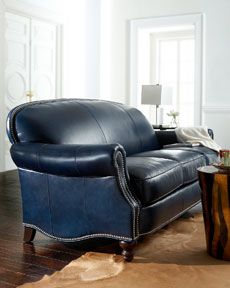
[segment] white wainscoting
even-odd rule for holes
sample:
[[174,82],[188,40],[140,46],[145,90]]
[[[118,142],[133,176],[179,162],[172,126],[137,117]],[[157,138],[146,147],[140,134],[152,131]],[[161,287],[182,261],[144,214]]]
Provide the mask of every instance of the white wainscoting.
[[214,138],[217,143],[223,147],[221,148],[230,148],[230,105],[223,105],[219,106],[211,105],[206,105],[202,107],[202,123],[212,129],[213,129],[214,133]]

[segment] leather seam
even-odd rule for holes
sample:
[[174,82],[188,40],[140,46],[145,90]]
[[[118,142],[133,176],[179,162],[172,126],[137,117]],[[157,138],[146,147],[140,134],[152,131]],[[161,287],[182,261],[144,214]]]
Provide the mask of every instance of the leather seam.
[[[90,231],[89,227],[91,228],[90,222],[90,218],[88,217],[87,202],[88,193],[86,189],[86,192],[84,194],[84,211],[85,217],[87,220],[87,230],[89,229]],[[83,177],[84,188],[85,190],[86,183],[86,179],[87,178]]]
[[[142,179],[134,177],[131,178],[139,181],[143,181],[155,178],[156,177],[160,176],[178,167],[180,167],[180,164],[178,164],[178,165],[166,171],[151,177],[146,178]],[[178,161],[177,163],[179,163]]]
[[199,178],[197,177],[195,178],[194,178],[190,180],[184,181],[183,184],[188,184],[194,182]]
[[40,156],[41,152],[43,149],[47,144],[42,144],[40,148],[39,149],[36,154],[37,160],[38,170],[43,170],[41,169],[40,160]]
[[[140,134],[135,123],[135,122],[130,114],[126,109],[125,111],[125,108],[119,105],[118,105],[129,117],[135,128],[137,135],[138,133],[140,145],[141,146],[140,149],[141,150],[143,149],[143,145]],[[113,106],[117,107],[117,106],[112,103]]]
[[52,233],[53,233],[53,226],[52,221],[51,206],[51,199],[50,195],[49,182],[49,178],[48,174],[44,174],[46,175],[47,182],[47,186],[48,198],[49,204],[48,202],[50,217],[49,216],[50,220],[50,224]]
[[94,115],[90,110],[85,104],[79,103],[79,101],[76,101],[76,103],[77,103],[82,106],[83,106],[85,110],[87,110],[88,113],[93,117],[101,131],[107,144],[108,144],[108,142],[106,138],[105,134],[101,126],[98,121]]
[[79,174],[77,175],[81,175],[81,174],[77,166],[77,152],[79,151],[79,147],[78,149],[75,149],[75,166],[76,172]]
[[[167,158],[165,155],[165,157],[163,156],[159,156],[155,155],[151,156],[130,156],[132,157],[139,158],[137,157],[143,158],[141,157],[145,158],[144,157],[148,158],[146,157],[151,158],[158,158],[158,159],[160,158],[173,161],[178,163],[182,165],[198,160],[202,158],[203,158],[204,155],[202,155],[204,154],[200,155],[197,157],[187,161],[183,162],[179,162],[179,160]],[[195,152],[191,151],[189,152],[193,152],[193,153]],[[158,150],[163,150],[161,149],[160,149]],[[174,150],[176,150],[175,148]]]

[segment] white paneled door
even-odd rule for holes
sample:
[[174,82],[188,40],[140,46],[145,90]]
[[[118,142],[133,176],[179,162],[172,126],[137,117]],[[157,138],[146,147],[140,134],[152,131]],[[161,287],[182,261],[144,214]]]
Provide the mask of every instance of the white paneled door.
[[[56,88],[57,66],[57,25],[47,22],[6,12],[5,15],[5,62],[4,66],[5,86],[4,90],[5,110],[6,115],[14,107],[20,104],[30,101],[55,98],[57,94]],[[9,150],[10,144],[6,136],[5,143],[5,170],[13,169],[14,167],[13,163],[10,157]]]
[[5,23],[5,101],[6,107],[8,111],[15,106],[20,104],[26,101],[26,92],[30,87],[30,20],[27,18],[7,13],[6,12]]
[[46,99],[55,98],[56,92],[55,90],[56,84],[56,26],[36,20],[32,20],[31,23],[31,91],[35,99]]

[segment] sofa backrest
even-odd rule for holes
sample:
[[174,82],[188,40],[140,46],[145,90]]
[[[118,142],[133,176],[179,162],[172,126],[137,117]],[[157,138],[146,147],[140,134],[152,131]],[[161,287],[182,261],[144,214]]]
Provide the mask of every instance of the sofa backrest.
[[12,142],[32,142],[62,144],[92,144],[119,143],[125,148],[127,155],[158,148],[158,143],[153,128],[140,111],[132,107],[122,104],[108,101],[80,99],[57,99],[55,100],[39,101],[24,104],[13,109],[8,116],[8,136]]

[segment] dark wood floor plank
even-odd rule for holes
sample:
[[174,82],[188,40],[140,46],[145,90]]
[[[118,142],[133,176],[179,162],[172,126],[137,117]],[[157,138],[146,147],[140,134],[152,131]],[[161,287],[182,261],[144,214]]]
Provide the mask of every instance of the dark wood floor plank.
[[[19,253],[24,253],[37,255],[55,259],[69,262],[81,256],[83,252],[76,251],[70,250],[70,252],[61,251],[56,249],[51,249],[47,247],[44,247],[35,245],[19,243],[14,241],[1,239],[1,241],[2,245],[1,245],[0,249],[3,249],[7,251],[11,251],[13,249]],[[59,248],[60,250],[60,245]]]
[[11,252],[13,248],[12,256],[14,255],[18,255],[23,254],[24,256],[29,255],[38,256],[41,258],[46,258],[63,262],[67,263],[77,258],[75,257],[77,256],[73,255],[64,253],[61,251],[57,251],[44,248],[37,247],[32,245],[28,245],[24,244],[23,247],[15,245],[15,247],[10,246],[6,247],[3,242],[2,248],[1,246],[0,249],[0,254],[2,255],[10,253]]
[[10,259],[6,257],[0,256],[1,265],[8,270],[16,273],[19,272],[30,275],[34,277],[39,277],[45,275],[49,275],[53,274],[56,270],[51,268],[46,268],[41,266],[28,263],[23,263],[20,261],[18,262],[13,259]]
[[16,287],[16,285],[9,283],[6,282],[1,280],[0,278],[0,288],[12,288]]
[[[59,270],[63,268],[69,262],[51,258],[38,255],[23,253],[18,253],[14,251],[11,251],[11,257],[17,261],[17,262],[21,261],[23,263],[30,263],[44,267],[50,267],[56,270]],[[7,251],[3,249],[0,246],[0,254],[4,257],[9,254],[9,251]]]
[[15,285],[21,285],[24,283],[29,282],[33,282],[37,280],[37,278],[30,275],[27,275],[23,273],[19,272],[16,273],[9,270],[5,268],[1,267],[0,268],[0,277],[1,281],[6,281],[4,282],[9,283]]
[[[19,249],[25,251],[29,251],[33,253],[37,253],[41,255],[51,255],[51,257],[64,260],[70,261],[74,258],[75,259],[81,256],[84,252],[85,254],[86,250],[75,250],[77,246],[74,246],[74,249],[67,246],[63,243],[52,240],[40,240],[34,241],[34,244],[24,244],[23,246],[22,240],[15,239],[15,235],[5,235],[7,234],[2,235],[0,234],[1,247],[7,249]],[[77,248],[80,249],[80,247]]]

